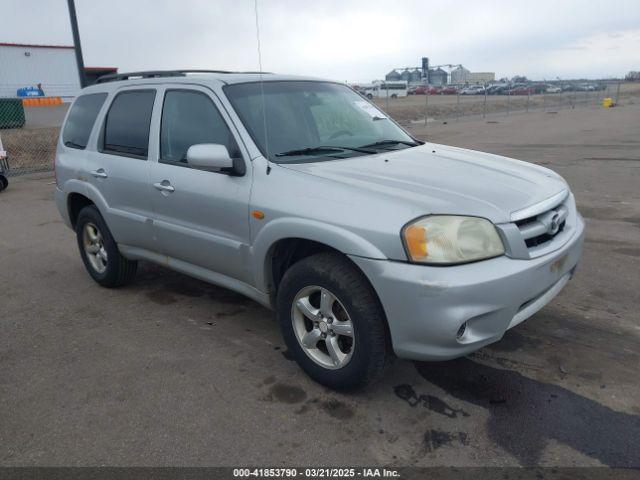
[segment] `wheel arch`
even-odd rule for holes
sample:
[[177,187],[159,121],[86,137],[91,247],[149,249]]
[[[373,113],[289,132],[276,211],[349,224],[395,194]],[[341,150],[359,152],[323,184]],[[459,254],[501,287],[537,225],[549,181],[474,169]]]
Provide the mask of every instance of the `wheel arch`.
[[271,221],[258,232],[253,242],[252,251],[254,273],[253,277],[257,288],[265,292],[275,291],[273,279],[273,264],[274,254],[280,253],[284,249],[294,247],[301,248],[305,251],[314,253],[326,250],[334,251],[346,256],[353,255],[371,258],[386,259],[385,255],[375,246],[365,239],[350,231],[333,225],[306,219],[282,219]]
[[71,226],[75,229],[77,218],[83,207],[90,205],[94,205],[104,216],[104,213],[107,209],[107,205],[103,197],[97,189],[89,184],[84,183],[82,184],[67,185],[68,191],[66,198],[66,206]]

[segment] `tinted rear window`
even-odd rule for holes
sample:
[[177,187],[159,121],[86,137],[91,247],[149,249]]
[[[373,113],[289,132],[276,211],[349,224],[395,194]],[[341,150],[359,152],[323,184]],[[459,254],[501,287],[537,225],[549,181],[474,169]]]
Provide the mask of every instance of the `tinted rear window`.
[[105,93],[97,93],[80,96],[73,105],[66,122],[63,132],[63,143],[68,147],[82,149],[86,147],[91,132],[98,113],[108,95]]
[[151,116],[155,97],[155,90],[137,90],[119,93],[114,100],[107,115],[104,134],[104,151],[142,158],[147,158]]

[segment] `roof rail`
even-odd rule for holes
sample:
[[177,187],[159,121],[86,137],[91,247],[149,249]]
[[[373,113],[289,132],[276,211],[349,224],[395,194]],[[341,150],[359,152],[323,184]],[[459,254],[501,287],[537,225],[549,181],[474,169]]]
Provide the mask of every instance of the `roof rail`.
[[114,81],[127,80],[137,78],[147,78],[170,77],[185,76],[189,73],[207,73],[230,74],[234,73],[255,74],[268,74],[271,72],[236,72],[220,70],[190,69],[186,69],[182,70],[169,70],[147,71],[108,74],[101,76],[97,79],[96,83],[104,83]]
[[180,76],[184,76],[184,73],[177,71],[142,71],[138,72],[118,73],[104,75],[99,77],[95,83],[103,83],[112,81],[127,80],[133,78],[152,78],[163,77]]

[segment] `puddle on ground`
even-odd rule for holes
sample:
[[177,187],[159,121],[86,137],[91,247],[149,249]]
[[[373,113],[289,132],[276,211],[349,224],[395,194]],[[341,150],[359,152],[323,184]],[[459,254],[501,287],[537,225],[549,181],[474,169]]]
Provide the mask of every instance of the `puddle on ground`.
[[448,362],[415,364],[417,370],[424,379],[444,390],[453,397],[486,409],[489,413],[486,427],[489,438],[496,444],[517,458],[521,464],[526,466],[538,464],[542,452],[549,440],[555,440],[598,460],[605,465],[620,467],[637,467],[640,463],[640,416],[619,412],[562,387],[528,378],[513,370],[505,370],[488,366],[464,358]]

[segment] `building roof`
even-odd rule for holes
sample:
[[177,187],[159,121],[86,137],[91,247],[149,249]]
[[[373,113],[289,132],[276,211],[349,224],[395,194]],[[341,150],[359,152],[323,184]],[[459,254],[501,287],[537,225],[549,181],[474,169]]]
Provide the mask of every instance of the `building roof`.
[[60,45],[54,45],[32,44],[9,43],[0,42],[0,46],[12,47],[27,48],[44,48],[67,49],[74,49],[74,46]]

